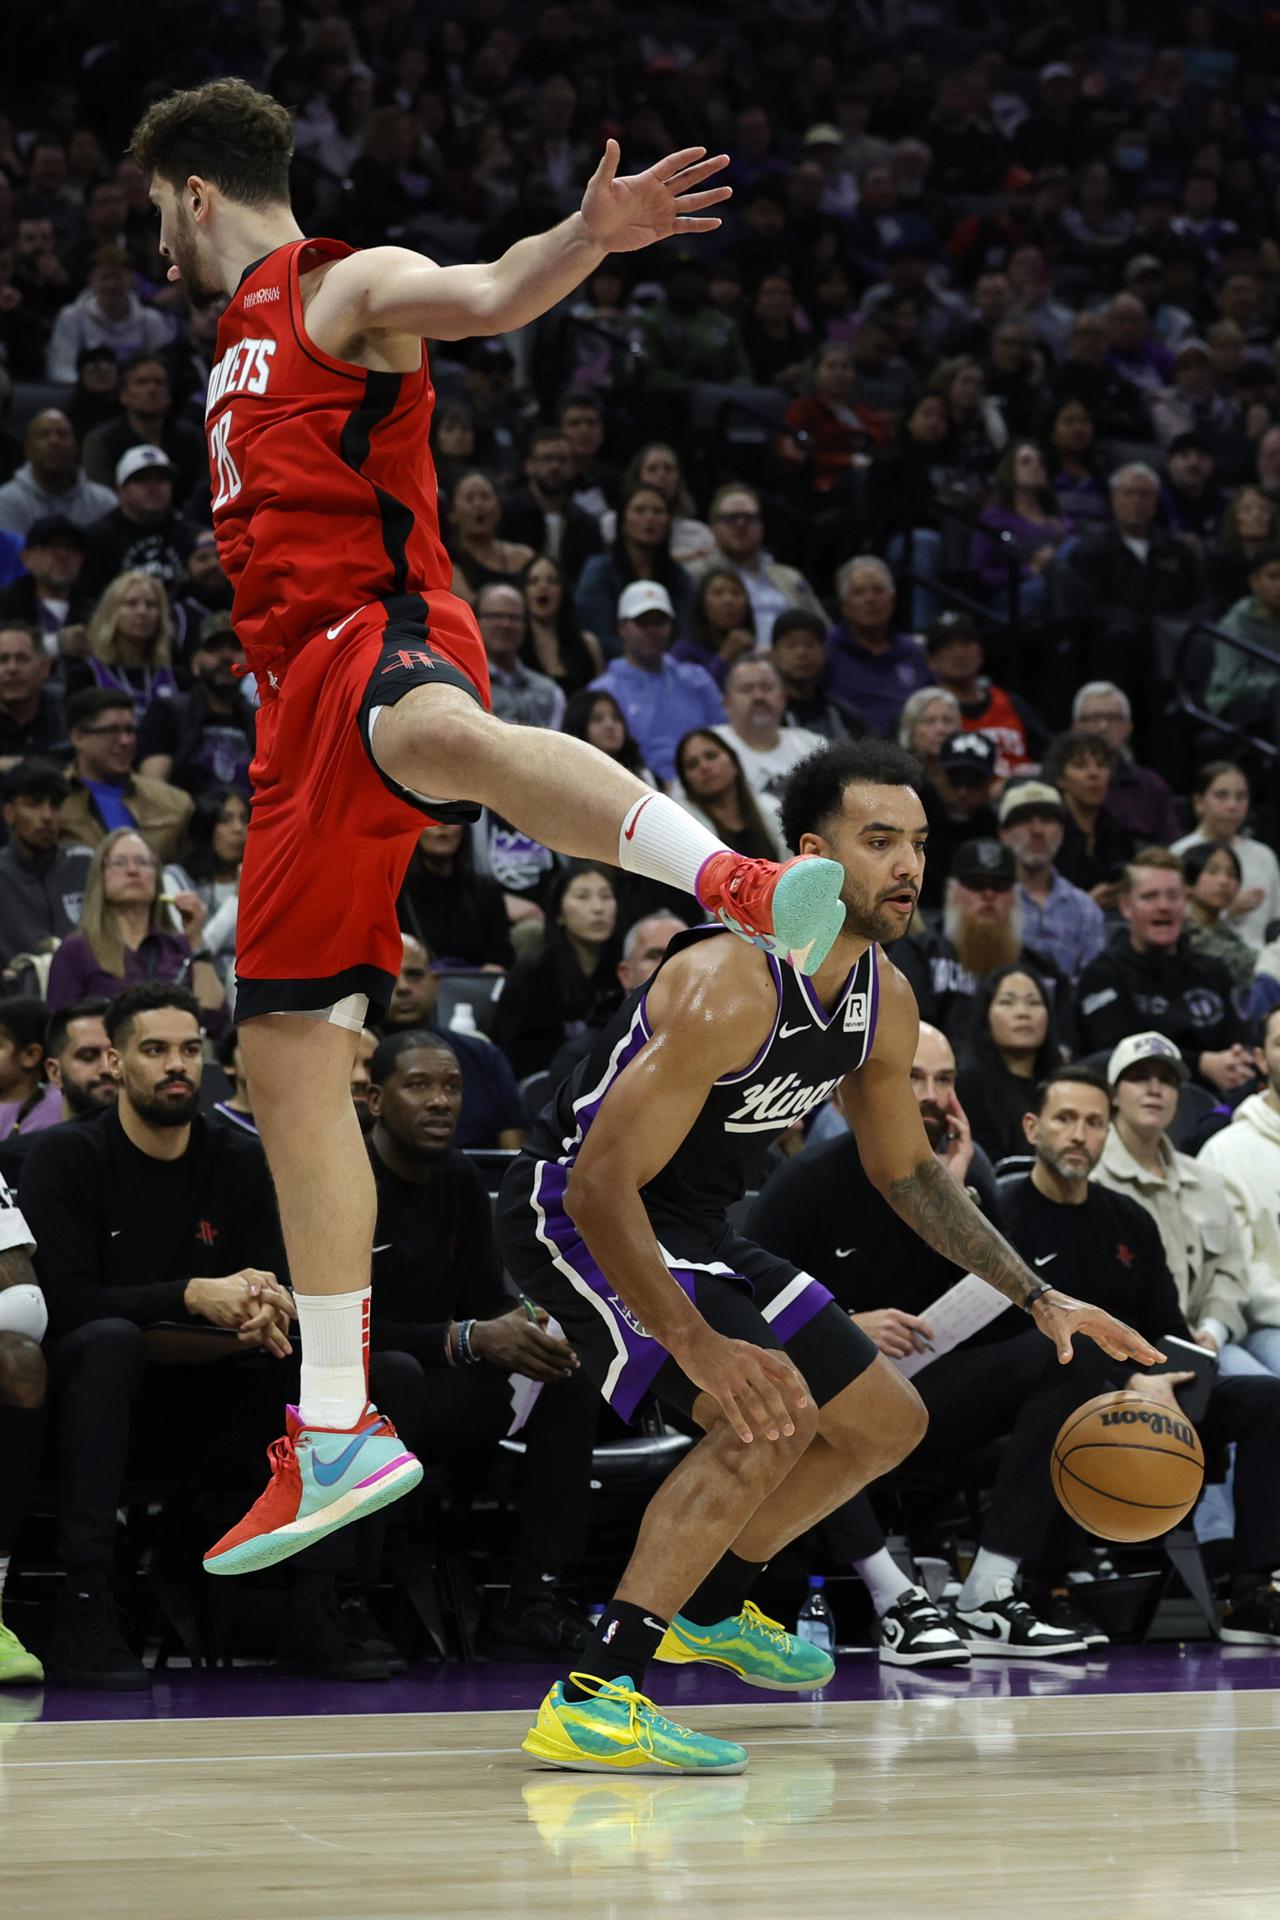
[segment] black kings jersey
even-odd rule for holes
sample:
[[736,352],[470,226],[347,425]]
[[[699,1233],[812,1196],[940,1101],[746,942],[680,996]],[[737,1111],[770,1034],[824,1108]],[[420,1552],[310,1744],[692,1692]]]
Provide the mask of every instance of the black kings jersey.
[[[878,1001],[878,949],[873,945],[856,963],[829,1013],[823,1009],[810,981],[769,956],[777,997],[773,1028],[755,1059],[744,1069],[715,1081],[695,1122],[673,1156],[641,1194],[647,1208],[665,1217],[683,1216],[707,1231],[756,1182],[769,1145],[793,1123],[821,1105],[847,1075],[864,1065],[874,1042]],[[628,997],[587,1056],[561,1086],[537,1120],[524,1146],[524,1154],[570,1169],[613,1083],[651,1037],[645,999],[654,977]],[[687,930],[672,941],[662,964],[700,940],[736,938],[715,925]]]

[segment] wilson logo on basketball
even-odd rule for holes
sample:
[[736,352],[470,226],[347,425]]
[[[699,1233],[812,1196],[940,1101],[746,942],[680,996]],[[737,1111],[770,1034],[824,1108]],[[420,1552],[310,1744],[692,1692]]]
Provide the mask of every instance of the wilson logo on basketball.
[[1125,1409],[1102,1413],[1101,1422],[1103,1427],[1140,1423],[1148,1427],[1153,1436],[1169,1435],[1187,1447],[1194,1447],[1196,1443],[1192,1428],[1189,1423],[1177,1420],[1159,1411]]

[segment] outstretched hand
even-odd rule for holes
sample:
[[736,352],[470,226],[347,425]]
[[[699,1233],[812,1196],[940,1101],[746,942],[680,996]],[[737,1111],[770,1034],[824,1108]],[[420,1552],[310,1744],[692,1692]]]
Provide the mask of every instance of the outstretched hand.
[[733,190],[726,184],[698,191],[704,181],[728,165],[728,155],[706,156],[706,148],[692,147],[677,151],[637,175],[618,177],[620,147],[611,137],[582,200],[581,214],[591,240],[612,252],[636,251],[675,234],[711,232],[721,225],[719,217],[700,217],[706,209],[729,199]]
[[1135,1360],[1146,1366],[1161,1364],[1166,1358],[1137,1332],[1102,1309],[1056,1290],[1039,1298],[1030,1311],[1040,1331],[1056,1345],[1060,1362],[1066,1364],[1073,1356],[1073,1338],[1085,1334],[1108,1355],[1115,1360]]

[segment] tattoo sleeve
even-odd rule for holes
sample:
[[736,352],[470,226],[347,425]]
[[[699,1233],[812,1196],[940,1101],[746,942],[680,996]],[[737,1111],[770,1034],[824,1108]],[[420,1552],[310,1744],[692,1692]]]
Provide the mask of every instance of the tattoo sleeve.
[[931,1156],[906,1176],[889,1183],[883,1192],[897,1213],[939,1254],[981,1277],[1018,1306],[1025,1307],[1028,1298],[1041,1284],[1002,1235],[990,1224],[942,1164]]

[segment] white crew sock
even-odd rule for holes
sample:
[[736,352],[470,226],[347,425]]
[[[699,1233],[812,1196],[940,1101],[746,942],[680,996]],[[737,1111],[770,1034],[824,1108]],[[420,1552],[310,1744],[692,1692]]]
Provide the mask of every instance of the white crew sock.
[[958,1608],[966,1611],[980,1608],[991,1600],[1006,1597],[999,1590],[1000,1583],[1007,1583],[1006,1592],[1010,1591],[1020,1564],[1019,1559],[980,1548],[975,1556],[957,1601]]
[[910,1579],[897,1564],[886,1546],[871,1555],[852,1563],[868,1590],[877,1616],[882,1617],[913,1584]]
[[624,870],[641,873],[660,882],[696,896],[696,880],[701,867],[711,855],[730,851],[704,826],[668,796],[655,791],[642,796],[627,813],[619,833],[619,864]]
[[349,1429],[359,1421],[367,1401],[368,1322],[371,1288],[335,1295],[295,1293],[302,1353],[300,1413],[304,1426]]

